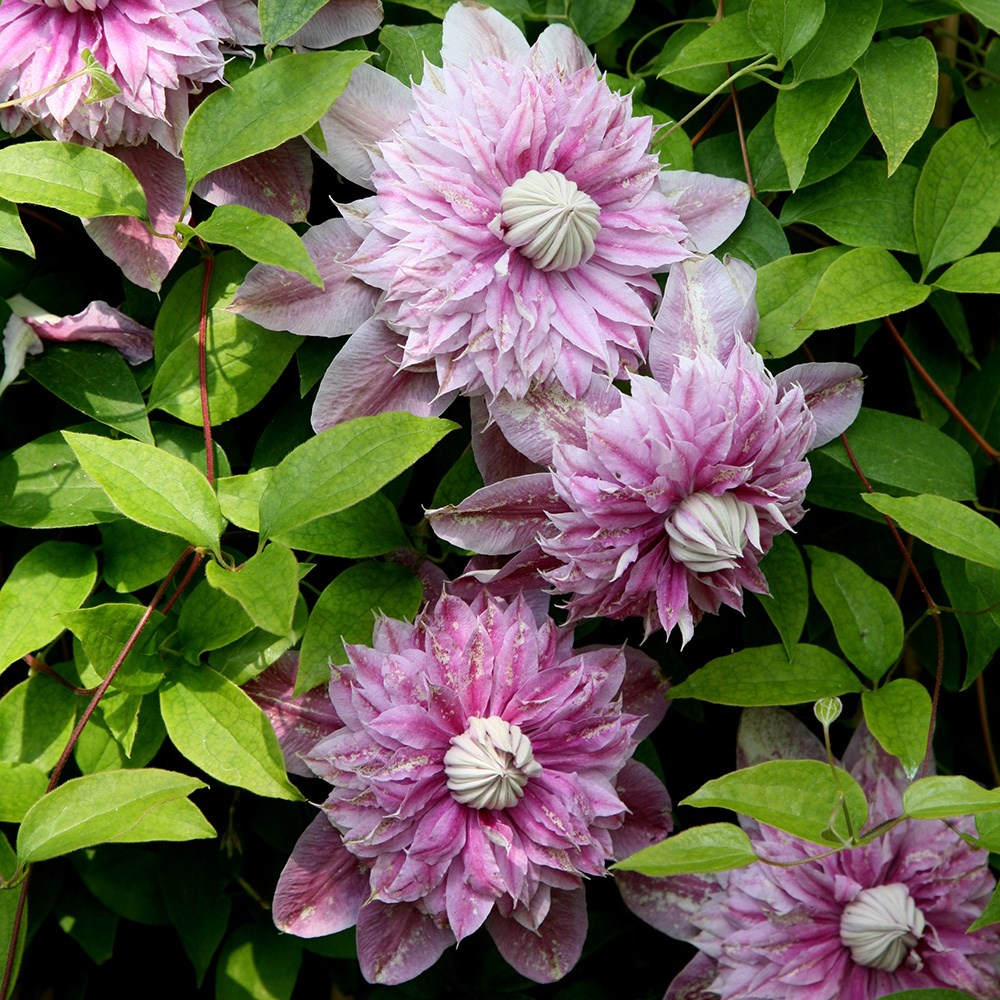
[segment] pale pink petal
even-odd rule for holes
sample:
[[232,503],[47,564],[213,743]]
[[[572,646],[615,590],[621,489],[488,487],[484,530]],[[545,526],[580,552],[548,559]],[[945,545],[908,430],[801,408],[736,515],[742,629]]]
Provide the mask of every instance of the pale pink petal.
[[660,189],[672,205],[689,232],[688,247],[704,253],[711,253],[732,234],[744,218],[750,197],[749,187],[742,181],[683,170],[663,170],[660,175]]
[[470,401],[471,421],[471,443],[475,462],[486,485],[510,478],[544,471],[538,465],[514,448],[499,425],[492,420],[484,397],[472,397]]
[[103,301],[95,301],[73,316],[62,317],[36,312],[22,315],[24,320],[39,338],[61,342],[88,341],[104,343],[114,347],[132,364],[138,364],[149,360],[153,355],[153,332]]
[[358,919],[358,958],[364,978],[371,983],[394,985],[410,980],[434,964],[447,947],[455,944],[455,937],[447,927],[439,926],[433,918],[421,912],[416,906],[404,903],[388,905],[374,900],[361,909]]
[[547,65],[560,68],[570,74],[594,65],[595,59],[593,55],[575,32],[566,25],[554,24],[544,29],[531,49]]
[[495,10],[463,3],[456,3],[449,8],[443,20],[442,60],[445,65],[464,67],[471,61],[485,60],[494,57],[516,64],[524,62],[529,56],[529,47],[523,35],[512,23]]
[[286,44],[311,49],[323,49],[332,47],[347,39],[365,35],[375,30],[382,22],[382,5],[380,0],[330,0],[297,32],[286,40]]
[[852,424],[860,409],[863,395],[863,375],[860,368],[850,363],[829,362],[825,363],[807,363],[793,366],[776,375],[776,382],[782,391],[793,385],[801,386],[808,407],[816,424],[816,436],[811,448],[817,448],[836,438]]
[[15,313],[10,316],[3,331],[4,370],[0,382],[0,394],[17,378],[23,368],[27,354],[36,355],[42,352],[43,346],[40,340],[28,324]]

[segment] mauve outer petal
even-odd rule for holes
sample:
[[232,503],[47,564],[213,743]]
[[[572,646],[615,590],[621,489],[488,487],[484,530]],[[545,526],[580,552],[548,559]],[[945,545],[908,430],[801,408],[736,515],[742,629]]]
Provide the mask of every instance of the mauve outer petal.
[[468,3],[457,3],[449,8],[443,20],[442,62],[445,67],[452,66],[465,67],[470,62],[496,57],[515,64],[522,64],[528,59],[530,51],[527,41],[515,25],[497,11]]
[[[181,254],[181,247],[172,239],[152,235],[143,222],[129,217],[104,217],[83,221],[88,234],[105,254],[119,266],[130,281],[155,292],[159,290],[164,279]],[[171,233],[180,217],[184,202],[186,181],[183,162],[152,141],[137,147],[115,147],[104,150],[115,156],[133,172],[145,192],[151,225],[158,233]],[[181,221],[188,221],[191,213],[188,209]]]
[[544,64],[554,67],[558,66],[569,74],[594,65],[595,58],[577,34],[566,25],[551,25],[544,29],[532,47],[532,51],[539,57]]
[[438,383],[433,373],[398,369],[399,348],[397,337],[382,320],[371,319],[361,325],[334,359],[321,382],[312,411],[312,426],[317,433],[356,417],[400,410],[419,416],[439,416],[454,398],[454,393],[438,396]]
[[657,662],[646,654],[629,646],[624,646],[624,651],[627,667],[621,690],[624,713],[643,717],[633,735],[636,741],[644,739],[652,733],[664,718],[669,704],[667,695],[670,685],[663,675]]
[[547,585],[540,575],[540,571],[555,569],[557,561],[543,553],[537,544],[532,544],[497,568],[482,565],[499,561],[494,557],[472,559],[463,574],[452,583],[449,590],[468,599],[473,593],[481,591],[485,587],[492,596],[511,599],[523,593],[537,620],[542,598],[547,602],[548,598],[541,594],[534,598],[532,592],[539,592]]
[[289,772],[309,777],[315,773],[301,761],[300,754],[311,750],[320,739],[341,728],[342,723],[331,702],[326,684],[295,698],[293,694],[298,666],[298,653],[286,653],[242,689],[265,713],[274,729]]
[[710,874],[693,874],[654,878],[634,872],[615,872],[615,879],[626,906],[635,915],[658,930],[678,940],[692,941],[701,933],[700,928],[692,924],[692,919],[710,899],[721,895],[723,891],[717,878]]
[[102,301],[94,301],[78,314],[66,317],[24,317],[25,321],[40,339],[62,342],[85,341],[100,342],[117,348],[132,365],[148,361],[153,355],[153,332]]
[[660,190],[672,204],[689,233],[688,248],[710,254],[735,231],[744,218],[750,198],[749,189],[745,182],[696,172],[679,170],[663,170],[659,175]]
[[330,109],[319,121],[328,151],[317,153],[346,179],[370,190],[374,190],[371,178],[373,163],[369,152],[378,141],[390,138],[395,130],[408,116],[413,104],[410,90],[393,77],[364,63],[354,69],[347,87]]
[[495,911],[488,920],[486,926],[503,958],[520,974],[536,982],[545,983],[557,981],[567,974],[580,958],[587,930],[587,916],[585,895],[582,888],[575,890],[552,890],[550,911],[536,933],[525,928],[513,918],[505,918]]
[[337,337],[349,334],[372,315],[379,292],[353,276],[343,262],[355,252],[361,241],[343,219],[332,219],[309,229],[303,237],[303,241],[324,283],[324,288],[318,288],[302,276],[273,265],[256,264],[250,271],[229,308],[268,329],[285,330],[303,336]]
[[271,215],[287,223],[304,222],[310,205],[310,192],[313,172],[311,154],[303,140],[294,139],[277,147],[211,173],[194,187],[195,193],[214,205],[239,204],[266,215]]
[[445,949],[455,943],[455,938],[449,929],[440,927],[434,920],[411,904],[386,904],[374,901],[362,907],[358,917],[357,940],[358,957],[363,975],[368,982],[395,985],[412,979],[435,963]]
[[349,38],[358,37],[374,31],[382,22],[383,12],[380,0],[329,0],[300,30],[286,40],[287,44],[313,49],[323,49],[331,47]]
[[477,396],[470,398],[471,424],[471,445],[476,464],[486,485],[506,479],[545,471],[541,467],[512,446],[499,425],[492,420],[484,397]]
[[357,858],[347,851],[326,815],[321,813],[312,822],[299,839],[278,880],[273,903],[273,917],[277,928],[301,937],[318,937],[338,932],[355,925],[359,911],[369,896],[368,879]]
[[741,769],[772,760],[826,760],[825,749],[817,736],[787,710],[776,708],[748,708],[743,711],[738,728],[736,765]]
[[699,351],[704,351],[726,362],[737,341],[753,342],[759,320],[755,299],[756,272],[743,261],[727,257],[725,261],[710,256],[680,262],[672,266],[650,340],[649,364],[653,377],[668,386],[677,356],[692,357]]
[[621,859],[629,856],[644,848],[663,841],[673,829],[670,797],[661,781],[644,765],[634,760],[628,760],[616,780],[616,792],[628,810],[622,827],[611,831],[615,859]]
[[662,1000],[718,1000],[718,996],[711,988],[718,971],[718,963],[704,953],[700,953],[674,978]]
[[793,366],[776,375],[775,380],[781,393],[797,383],[802,388],[806,404],[813,416],[816,426],[816,435],[811,448],[817,448],[836,438],[853,423],[861,407],[863,391],[863,373],[859,367],[851,363],[830,362],[826,363],[807,363]]
[[519,551],[533,543],[538,533],[548,525],[547,512],[566,510],[565,504],[556,492],[549,473],[539,473],[510,479],[484,487],[459,504],[426,511],[426,516],[436,534],[455,545],[486,555],[500,555]]

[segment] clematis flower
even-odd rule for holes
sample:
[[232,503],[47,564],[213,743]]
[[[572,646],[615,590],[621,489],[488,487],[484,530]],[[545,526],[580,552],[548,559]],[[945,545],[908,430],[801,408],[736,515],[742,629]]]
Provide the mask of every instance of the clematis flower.
[[[980,915],[996,883],[987,865],[987,852],[972,849],[958,833],[976,835],[973,821],[967,817],[948,822],[907,820],[870,843],[789,868],[758,863],[723,874],[656,879],[629,875],[621,884],[626,902],[635,913],[669,934],[691,941],[700,952],[667,989],[666,1000],[785,1000],[807,996],[812,1000],[871,1000],[900,991],[937,988],[959,990],[979,1000],[1000,996],[1000,927],[993,925],[968,934],[967,929]],[[898,761],[884,752],[862,724],[849,745],[843,763],[865,791],[869,801],[871,826],[901,814],[906,778]],[[772,757],[825,758],[820,743],[786,711],[760,708],[745,712],[740,730],[741,766]],[[787,863],[816,857],[816,845],[747,819],[744,824],[759,856]]]
[[546,618],[540,625],[521,597],[509,604],[481,593],[470,602],[445,594],[413,624],[382,618],[376,624],[373,646],[347,646],[349,664],[334,668],[328,700],[317,691],[291,701],[293,678],[285,662],[246,688],[271,718],[292,769],[307,768],[334,786],[320,813],[300,839],[275,888],[273,911],[278,928],[308,938],[357,926],[358,955],[365,977],[371,982],[402,983],[432,965],[444,950],[485,925],[504,958],[523,975],[543,983],[561,978],[580,957],[587,924],[582,879],[605,874],[605,861],[661,838],[670,827],[668,796],[656,777],[630,758],[637,740],[652,730],[666,708],[655,664],[640,653],[625,654],[620,648],[571,649],[572,634]]
[[[649,151],[653,121],[631,115],[631,99],[612,92],[580,40],[565,26],[549,26],[532,47],[499,12],[456,3],[443,20],[442,70],[425,62],[423,81],[409,90],[381,71],[362,65],[323,123],[329,159],[347,178],[373,190],[374,196],[344,207],[344,219],[327,222],[339,272],[318,295],[262,266],[252,272],[232,307],[263,325],[304,334],[353,335],[320,386],[313,414],[317,431],[354,416],[400,407],[424,414],[440,412],[457,393],[494,399],[501,391],[520,399],[536,386],[557,385],[575,398],[586,392],[594,372],[613,378],[644,361],[659,290],[653,275],[694,254],[695,238],[683,219],[688,211],[708,251],[736,227],[746,207],[747,186],[687,173],[665,194],[658,161]],[[331,319],[340,289],[349,289],[353,301],[368,293],[358,311]]]

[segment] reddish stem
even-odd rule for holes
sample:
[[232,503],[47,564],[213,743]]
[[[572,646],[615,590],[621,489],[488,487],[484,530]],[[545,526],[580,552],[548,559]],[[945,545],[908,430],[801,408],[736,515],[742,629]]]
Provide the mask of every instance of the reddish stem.
[[206,356],[208,305],[208,300],[214,263],[214,258],[206,255],[200,308],[198,349],[199,355],[199,379],[203,425],[206,451],[206,476],[210,484],[214,484],[215,476],[214,449],[207,386],[207,361]]
[[732,94],[730,94],[697,133],[690,139],[690,144],[693,149],[717,122],[733,100]]
[[983,734],[990,769],[993,780],[995,786],[1000,786],[1000,770],[994,750],[991,736],[985,692],[985,685],[982,672],[976,678],[975,684],[981,729]]
[[91,696],[97,688],[83,688],[75,686],[60,675],[42,660],[30,654],[26,654],[23,658],[31,670],[46,675],[74,694],[80,696]]
[[[756,199],[756,193],[749,160],[745,134],[738,100],[736,94],[735,81],[730,81],[730,95],[732,99],[745,174],[751,197]],[[731,76],[729,64],[725,63],[726,75]]]

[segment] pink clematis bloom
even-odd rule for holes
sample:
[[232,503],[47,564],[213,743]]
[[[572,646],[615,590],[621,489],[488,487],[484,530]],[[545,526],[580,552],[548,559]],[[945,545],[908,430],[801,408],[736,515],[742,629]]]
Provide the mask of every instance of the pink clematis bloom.
[[[620,882],[625,901],[636,914],[670,935],[691,941],[700,952],[671,984],[664,1000],[874,1000],[903,990],[952,989],[981,1000],[1000,997],[1000,925],[991,925],[969,934],[966,929],[980,916],[996,882],[987,865],[987,852],[972,849],[958,834],[976,835],[971,817],[948,821],[907,820],[867,845],[851,848],[790,868],[759,863],[718,875],[647,878],[630,874]],[[862,724],[845,753],[844,765],[866,792],[870,809],[869,826],[900,815],[907,779],[898,761],[883,751]],[[825,759],[821,744],[797,720],[784,710],[758,709],[745,711],[739,734],[741,767],[774,757]],[[750,820],[742,821],[759,856],[790,863],[818,855],[816,845]]]
[[[353,339],[333,363],[319,391],[312,419],[317,431],[359,414],[403,407],[424,414],[440,412],[456,394],[523,397],[535,386],[557,385],[574,397],[584,395],[595,372],[614,378],[644,362],[660,288],[652,275],[713,246],[737,225],[747,205],[746,185],[688,174],[665,194],[659,161],[650,152],[652,119],[632,116],[630,97],[617,95],[595,71],[591,54],[566,26],[549,26],[531,48],[516,27],[494,10],[458,3],[449,9],[443,24],[442,70],[425,62],[423,81],[409,90],[381,71],[362,65],[323,123],[330,161],[348,178],[373,190],[374,195],[344,208],[344,219],[330,221],[330,243],[339,245],[340,278],[316,295],[261,266],[252,273],[233,307],[265,326],[306,334],[316,332],[315,314],[335,311],[338,289],[369,289],[367,311],[320,325],[324,335],[351,333]],[[689,212],[705,245],[696,245],[684,213]]]
[[280,929],[308,938],[357,926],[358,957],[367,980],[391,984],[408,980],[433,964],[444,950],[485,925],[504,958],[523,975],[544,983],[561,978],[580,957],[587,925],[583,878],[604,875],[606,861],[655,841],[670,829],[669,798],[656,777],[630,758],[638,739],[649,733],[664,713],[664,684],[651,660],[636,653],[617,648],[572,649],[572,634],[546,618],[540,625],[521,597],[509,604],[481,593],[470,602],[446,594],[413,624],[384,618],[377,621],[373,646],[347,646],[349,664],[334,668],[328,700],[318,692],[291,701],[293,679],[285,663],[263,675],[246,689],[269,714],[292,769],[307,768],[334,786],[319,815],[301,837],[277,884],[272,912]]

